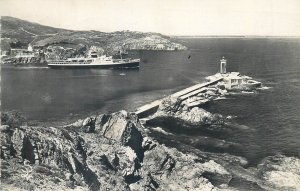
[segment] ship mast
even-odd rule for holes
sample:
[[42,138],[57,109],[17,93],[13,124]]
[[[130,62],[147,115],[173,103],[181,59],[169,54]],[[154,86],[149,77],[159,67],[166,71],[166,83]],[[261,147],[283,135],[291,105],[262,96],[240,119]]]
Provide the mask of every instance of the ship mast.
[[120,48],[120,57],[122,61],[122,50]]

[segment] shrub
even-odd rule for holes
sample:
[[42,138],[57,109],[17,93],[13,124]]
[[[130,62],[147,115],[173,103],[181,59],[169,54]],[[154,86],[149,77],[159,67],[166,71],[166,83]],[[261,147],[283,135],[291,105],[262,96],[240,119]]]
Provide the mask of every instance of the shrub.
[[24,124],[26,119],[20,112],[16,111],[9,111],[11,112],[7,112],[1,113],[1,125],[7,125],[13,128],[18,127],[19,127]]

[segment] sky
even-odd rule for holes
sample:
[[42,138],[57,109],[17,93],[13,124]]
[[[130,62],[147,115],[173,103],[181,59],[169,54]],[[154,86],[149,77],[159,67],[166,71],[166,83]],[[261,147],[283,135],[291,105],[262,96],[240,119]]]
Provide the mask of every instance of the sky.
[[300,0],[0,0],[0,15],[16,17],[22,19],[39,23],[45,25],[68,29],[81,30],[96,30],[106,32],[128,30],[147,32],[157,32],[168,35],[190,36],[191,35],[217,35],[221,36],[236,35],[282,36],[300,36]]

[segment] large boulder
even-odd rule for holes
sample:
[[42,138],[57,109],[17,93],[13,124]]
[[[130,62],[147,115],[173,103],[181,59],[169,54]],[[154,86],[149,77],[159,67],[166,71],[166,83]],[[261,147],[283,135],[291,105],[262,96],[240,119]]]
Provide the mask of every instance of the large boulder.
[[277,190],[289,190],[293,191],[300,190],[300,159],[298,158],[292,157],[288,157],[281,155],[275,155],[277,156],[273,156],[265,158],[258,166],[258,173],[265,182],[264,184],[265,184]]
[[147,124],[154,125],[170,125],[176,128],[177,126],[191,128],[196,128],[205,126],[216,125],[220,125],[224,124],[224,119],[222,115],[218,114],[213,114],[209,112],[202,108],[198,107],[188,108],[184,103],[183,105],[181,99],[170,96],[162,100],[162,101],[157,112],[152,116],[150,118],[147,122]]
[[143,133],[143,128],[139,121],[137,116],[134,114],[129,113],[125,111],[121,111],[119,112],[113,113],[109,115],[103,115],[99,118],[96,118],[95,126],[95,130],[98,134],[99,133],[105,137],[105,138],[112,139],[116,141],[121,143],[122,145],[131,147],[137,154],[140,159],[142,159],[142,146],[143,138],[142,131]]

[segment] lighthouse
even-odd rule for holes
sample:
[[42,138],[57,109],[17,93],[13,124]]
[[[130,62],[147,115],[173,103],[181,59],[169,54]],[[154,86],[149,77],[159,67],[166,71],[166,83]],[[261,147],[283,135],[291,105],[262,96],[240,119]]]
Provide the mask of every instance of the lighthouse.
[[223,56],[221,60],[220,61],[220,73],[222,74],[226,74],[226,67],[227,61],[224,56]]

